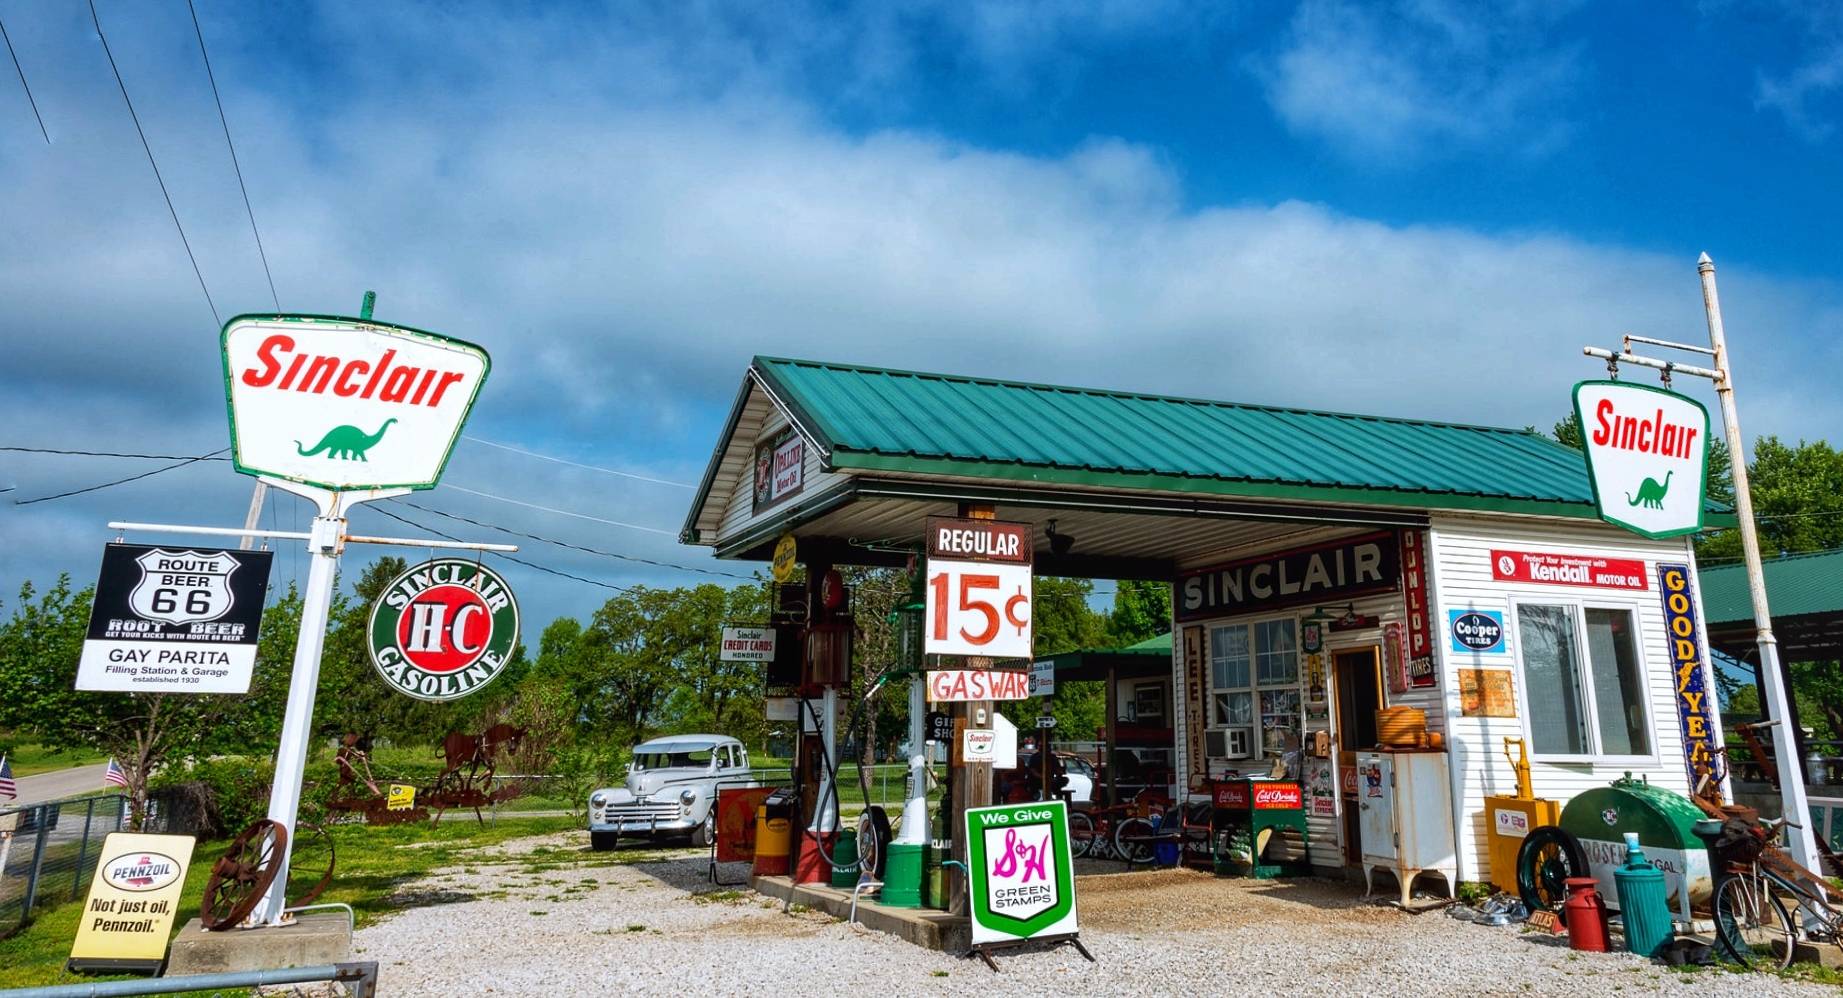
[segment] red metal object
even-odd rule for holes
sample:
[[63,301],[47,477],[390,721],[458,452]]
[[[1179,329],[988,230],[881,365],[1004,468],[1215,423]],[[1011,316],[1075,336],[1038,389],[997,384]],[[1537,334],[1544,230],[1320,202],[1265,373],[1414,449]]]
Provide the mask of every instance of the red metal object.
[[776,787],[722,789],[718,790],[715,853],[716,862],[751,862],[755,857],[757,809]]
[[1597,890],[1597,880],[1593,877],[1569,877],[1565,882],[1569,895],[1563,907],[1571,949],[1595,952],[1607,952],[1608,946],[1607,909]]
[[1300,784],[1292,782],[1279,782],[1236,780],[1216,783],[1214,789],[1214,804],[1219,807],[1246,810],[1251,807],[1257,810],[1297,810],[1303,808],[1303,791]]
[[[827,858],[836,848],[837,832],[819,833],[807,828],[801,833],[794,879],[796,884],[829,883],[832,872],[831,864]],[[823,839],[824,852],[819,848]]]

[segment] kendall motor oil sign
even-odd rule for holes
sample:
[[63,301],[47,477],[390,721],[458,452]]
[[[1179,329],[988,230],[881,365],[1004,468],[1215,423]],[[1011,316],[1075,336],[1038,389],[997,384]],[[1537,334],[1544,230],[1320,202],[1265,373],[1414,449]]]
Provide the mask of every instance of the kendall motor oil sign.
[[1709,432],[1708,411],[1697,401],[1659,388],[1613,381],[1589,381],[1575,385],[1574,397],[1597,508],[1602,519],[1653,539],[1697,532],[1702,527]]

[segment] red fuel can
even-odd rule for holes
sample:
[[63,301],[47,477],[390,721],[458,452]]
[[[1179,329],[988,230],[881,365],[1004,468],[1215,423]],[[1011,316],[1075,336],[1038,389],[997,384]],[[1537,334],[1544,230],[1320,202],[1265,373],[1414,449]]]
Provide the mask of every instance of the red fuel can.
[[1604,953],[1608,948],[1608,928],[1606,907],[1597,889],[1597,880],[1592,877],[1570,877],[1565,882],[1569,895],[1563,906],[1571,949]]

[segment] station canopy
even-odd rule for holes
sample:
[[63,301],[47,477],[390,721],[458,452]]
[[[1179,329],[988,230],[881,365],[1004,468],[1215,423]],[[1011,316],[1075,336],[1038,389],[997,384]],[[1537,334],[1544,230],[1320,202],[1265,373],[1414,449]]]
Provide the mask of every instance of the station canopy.
[[1058,682],[1145,678],[1170,678],[1173,643],[1172,634],[1168,632],[1125,646],[1082,649],[1036,658],[1039,663],[1049,663]]
[[[1843,659],[1843,549],[1819,552],[1784,556],[1763,561],[1768,601],[1781,658],[1789,663]],[[1739,661],[1754,662],[1757,648],[1751,596],[1744,564],[1736,563],[1700,568],[1700,578],[1710,641],[1715,649]]]
[[[1176,559],[1346,530],[1420,526],[1436,511],[1597,519],[1582,453],[1530,431],[760,357],[751,363],[680,536],[685,543],[712,546],[719,557],[767,560],[782,532],[798,536],[802,561],[899,566],[920,542],[927,515],[953,515],[962,503],[993,505],[998,518],[1048,525],[1070,539],[1059,554],[1037,534],[1037,573],[1075,577],[1171,579]],[[764,506],[757,497],[758,445],[784,422],[805,441],[808,470],[794,493]]]

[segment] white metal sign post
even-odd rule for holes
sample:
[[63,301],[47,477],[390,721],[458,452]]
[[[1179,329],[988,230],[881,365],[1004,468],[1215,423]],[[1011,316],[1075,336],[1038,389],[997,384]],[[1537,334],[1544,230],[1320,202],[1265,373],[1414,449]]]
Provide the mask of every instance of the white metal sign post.
[[[1791,730],[1788,694],[1771,621],[1747,471],[1744,445],[1734,398],[1732,373],[1715,281],[1715,265],[1705,252],[1697,261],[1710,339],[1709,348],[1627,334],[1620,353],[1593,347],[1584,348],[1584,354],[1606,361],[1614,372],[1621,363],[1663,370],[1666,387],[1673,373],[1683,373],[1712,380],[1721,406],[1731,461],[1736,511],[1754,611],[1764,706],[1768,713],[1779,772],[1783,817],[1794,823],[1786,829],[1794,858],[1811,871],[1822,869],[1811,830],[1808,804],[1796,742],[1796,732]],[[1698,367],[1632,354],[1634,342],[1677,349],[1712,357],[1713,368]]]

